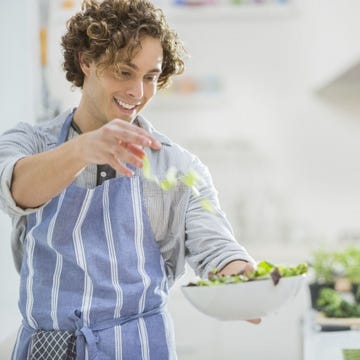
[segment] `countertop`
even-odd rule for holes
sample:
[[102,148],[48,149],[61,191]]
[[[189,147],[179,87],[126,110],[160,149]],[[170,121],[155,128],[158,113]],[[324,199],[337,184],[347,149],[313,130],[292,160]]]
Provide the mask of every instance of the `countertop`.
[[343,355],[343,349],[360,349],[360,330],[330,331],[320,331],[316,329],[316,321],[315,323],[316,312],[310,309],[305,315],[303,319],[303,360],[344,360]]

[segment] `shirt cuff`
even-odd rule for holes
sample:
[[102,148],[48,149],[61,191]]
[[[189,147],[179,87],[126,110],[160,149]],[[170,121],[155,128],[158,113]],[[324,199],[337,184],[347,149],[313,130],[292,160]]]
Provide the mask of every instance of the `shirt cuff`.
[[17,162],[26,156],[22,155],[15,158],[11,158],[3,167],[1,177],[1,193],[0,191],[2,206],[6,212],[10,215],[14,215],[21,216],[26,215],[32,213],[36,211],[36,209],[24,209],[18,206],[17,205],[14,200],[11,191],[11,185],[13,174],[14,167]]

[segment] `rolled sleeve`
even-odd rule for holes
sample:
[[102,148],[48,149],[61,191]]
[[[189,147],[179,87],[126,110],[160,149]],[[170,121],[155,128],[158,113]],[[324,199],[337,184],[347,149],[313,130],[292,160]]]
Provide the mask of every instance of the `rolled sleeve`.
[[40,151],[41,147],[39,147],[39,136],[32,126],[26,123],[19,123],[15,128],[6,132],[0,136],[0,205],[1,209],[11,216],[21,216],[31,213],[35,209],[27,209],[25,210],[17,206],[11,194],[11,186],[14,168],[15,164],[21,159],[34,154]]
[[20,155],[16,157],[9,159],[5,164],[1,165],[0,178],[0,205],[1,209],[10,215],[14,216],[22,216],[30,213],[36,210],[32,209],[23,209],[17,206],[12,196],[11,189],[11,185],[14,167],[17,162],[21,159],[25,157],[24,155]]

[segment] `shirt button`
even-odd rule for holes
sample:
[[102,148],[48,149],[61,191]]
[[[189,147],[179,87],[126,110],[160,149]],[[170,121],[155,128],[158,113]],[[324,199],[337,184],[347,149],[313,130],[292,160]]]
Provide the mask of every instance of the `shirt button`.
[[108,175],[107,174],[105,171],[101,171],[100,176],[104,178]]

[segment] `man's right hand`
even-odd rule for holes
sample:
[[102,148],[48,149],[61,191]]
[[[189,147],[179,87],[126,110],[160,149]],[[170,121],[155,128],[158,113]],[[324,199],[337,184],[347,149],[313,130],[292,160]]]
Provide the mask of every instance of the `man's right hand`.
[[126,121],[118,119],[114,119],[100,128],[83,134],[80,143],[80,148],[81,156],[87,163],[104,164],[109,164],[120,173],[126,176],[132,176],[133,172],[124,164],[126,163],[138,168],[143,167],[143,158],[145,154],[143,147],[151,147],[152,149],[159,150],[161,145],[157,140],[146,131],[135,125],[131,124]]
[[156,150],[160,150],[161,144],[147,132],[139,127],[119,119],[114,119],[100,128],[85,133],[72,139],[57,147],[47,151],[20,159],[15,165],[12,179],[11,190],[14,200],[19,207],[26,208],[37,208],[60,193],[75,180],[76,176],[89,164],[109,164],[120,173],[126,176],[132,176],[134,172],[126,167],[125,162],[138,168],[142,167],[144,154],[143,147],[149,147]]

